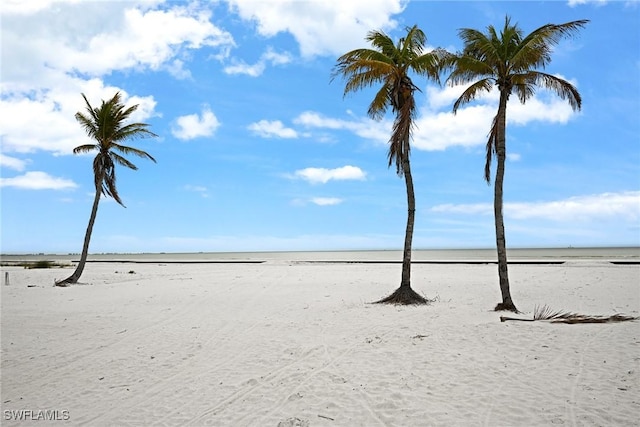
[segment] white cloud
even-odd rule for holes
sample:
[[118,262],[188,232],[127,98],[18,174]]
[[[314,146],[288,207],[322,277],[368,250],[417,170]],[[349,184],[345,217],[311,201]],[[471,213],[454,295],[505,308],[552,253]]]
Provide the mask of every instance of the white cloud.
[[383,144],[388,142],[392,126],[392,122],[387,120],[375,121],[366,117],[349,120],[329,118],[312,111],[307,111],[302,113],[294,119],[294,123],[309,128],[315,128],[335,130],[347,130],[357,135],[362,138],[371,140]]
[[285,127],[282,122],[278,120],[274,121],[260,120],[259,122],[253,123],[248,126],[248,129],[259,136],[266,138],[276,137],[279,138],[297,138],[298,136],[297,132],[293,129]]
[[57,3],[78,3],[83,0],[32,0],[28,1],[20,0],[3,0],[3,13],[17,15],[28,15],[48,8]]
[[239,60],[233,60],[231,65],[224,66],[224,72],[231,75],[238,74],[242,74],[254,77],[260,76],[264,71],[267,65],[263,62],[257,62],[256,64],[250,65],[243,61]]
[[[590,3],[593,3],[597,5],[604,5],[610,0],[568,0],[568,5],[571,7],[578,5]],[[634,1],[638,1],[636,0],[628,0],[628,2]]]
[[486,144],[486,137],[489,131],[495,110],[492,106],[484,105],[474,105],[458,110],[456,115],[450,112],[433,112],[425,111],[416,119],[413,136],[412,147],[417,149],[431,151],[444,150],[452,146],[471,147]]
[[200,116],[198,114],[194,114],[178,117],[172,129],[172,133],[177,139],[186,140],[202,137],[212,136],[220,125],[220,123],[215,115],[209,108],[205,106]]
[[507,159],[514,162],[522,160],[521,159],[521,155],[517,153],[507,153]]
[[[536,202],[504,203],[504,215],[516,219],[531,219],[535,218],[553,221],[593,221],[605,218],[618,218],[631,221],[638,221],[640,217],[640,191],[625,191],[627,192],[609,193],[572,197],[563,200]],[[493,205],[489,203],[481,203],[479,204],[444,204],[432,207],[431,212],[470,215],[493,215]]]
[[[444,150],[452,146],[472,147],[485,145],[492,121],[496,114],[499,97],[499,91],[494,89],[471,103],[458,109],[456,114],[451,113],[453,104],[463,92],[464,87],[460,86],[440,88],[435,86],[431,86],[426,88],[427,100],[415,122],[415,126],[413,146],[418,149],[427,150]],[[531,98],[522,105],[517,97],[512,97],[507,108],[507,126],[523,126],[535,121],[559,124],[565,124],[576,115],[567,102],[562,100],[547,90],[541,89]]]
[[272,47],[268,47],[266,52],[262,55],[261,59],[265,60],[273,65],[282,65],[290,63],[292,59],[291,55],[287,52],[281,53],[275,52]]
[[[158,70],[187,51],[205,46],[229,50],[234,44],[232,35],[216,27],[209,21],[210,15],[209,11],[177,5],[164,10],[149,10],[150,3],[137,4],[133,2],[79,2],[57,4],[55,9],[43,9],[37,12],[4,19],[2,28],[3,44],[3,81],[9,83],[30,82],[49,75],[49,70],[100,76],[118,70],[146,68]],[[77,16],[84,16],[78,21]]]
[[185,62],[179,59],[176,59],[166,64],[165,69],[173,76],[177,79],[183,80],[191,78],[191,72],[187,69],[185,69]]
[[568,122],[575,114],[567,101],[564,101],[559,98],[555,97],[551,99],[548,93],[544,92],[528,100],[523,104],[515,100],[508,103],[508,109],[507,124],[522,125],[535,121],[564,124]]
[[[3,141],[2,151],[25,153],[37,151],[48,151],[57,154],[72,154],[73,148],[88,141],[85,133],[74,117],[77,111],[85,111],[86,107],[80,93],[84,93],[93,106],[100,105],[100,99],[110,99],[118,89],[113,87],[107,87],[98,79],[84,81],[72,79],[58,87],[45,91],[37,92],[30,96],[24,95],[13,96],[0,99],[0,136]],[[132,121],[144,121],[152,115],[156,104],[152,97],[129,96],[125,91],[120,90],[124,104],[128,106],[138,104],[138,109],[131,117]],[[33,117],[39,117],[34,123]]]
[[[425,89],[427,97],[414,123],[412,146],[416,149],[430,151],[444,150],[452,146],[467,147],[484,146],[494,117],[496,113],[499,95],[497,90],[493,90],[475,101],[458,109],[456,114],[452,114],[453,103],[465,89],[459,86],[442,88],[431,86]],[[523,126],[535,121],[559,124],[565,124],[576,115],[567,102],[560,99],[546,90],[541,90],[524,105],[514,96],[508,103],[507,126]],[[360,137],[382,143],[388,143],[394,117],[389,113],[386,119],[378,122],[365,117],[358,118],[349,113],[354,118],[350,120],[326,117],[311,111],[301,113],[293,122],[310,128],[350,131]]]
[[315,1],[283,0],[277,1],[229,0],[230,5],[243,19],[256,22],[258,33],[269,38],[283,32],[289,32],[298,42],[302,56],[308,57],[316,55],[338,55],[361,46],[364,41],[364,35],[372,29],[381,29],[386,31],[395,28],[397,24],[391,17],[402,12],[407,2],[403,0],[337,0]]
[[366,176],[365,172],[358,167],[348,165],[334,169],[318,168],[311,167],[295,171],[294,177],[302,179],[314,184],[319,183],[326,183],[331,180],[364,180]]
[[311,202],[317,205],[322,206],[330,206],[339,204],[343,202],[343,199],[332,197],[316,197],[311,199]]
[[208,198],[209,196],[208,190],[206,187],[197,185],[189,185],[189,184],[182,187],[187,191],[198,193],[204,198]]
[[250,65],[240,60],[232,60],[232,64],[224,67],[223,71],[228,74],[242,74],[254,77],[260,76],[265,70],[267,65],[282,65],[291,62],[291,55],[288,53],[276,53],[270,46],[266,52],[262,54],[258,61],[254,64]]
[[62,178],[53,177],[44,172],[38,171],[32,171],[19,176],[8,178],[0,177],[0,187],[11,187],[23,189],[36,190],[48,189],[59,190],[76,188],[77,184],[70,180]]
[[9,168],[18,171],[22,171],[25,169],[27,161],[22,160],[17,158],[8,156],[0,153],[0,166],[4,168]]
[[92,103],[112,97],[117,90],[121,91],[126,105],[141,104],[131,120],[142,121],[154,115],[155,101],[152,96],[129,96],[119,88],[105,85],[101,77],[118,70],[155,71],[165,70],[178,78],[189,78],[188,62],[189,52],[204,46],[215,49],[219,56],[225,57],[234,45],[233,36],[210,23],[210,13],[194,4],[166,3],[162,9],[156,9],[157,4],[162,2],[154,0],[115,2],[43,0],[25,1],[10,0],[8,4],[3,3],[1,32],[2,44],[1,56],[2,68],[0,111],[0,136],[3,141],[3,152],[19,152],[48,151],[58,154],[71,154],[72,148],[86,141],[86,136],[74,118],[75,113],[85,108],[80,93],[85,93]]

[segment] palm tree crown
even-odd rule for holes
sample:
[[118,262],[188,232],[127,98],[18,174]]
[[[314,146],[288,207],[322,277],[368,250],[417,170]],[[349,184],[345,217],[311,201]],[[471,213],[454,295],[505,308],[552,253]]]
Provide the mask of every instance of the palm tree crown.
[[346,79],[344,95],[379,84],[382,84],[368,108],[368,115],[375,120],[382,119],[390,105],[393,112],[398,114],[392,135],[389,153],[389,167],[395,160],[397,173],[403,175],[402,160],[409,157],[411,125],[416,113],[413,92],[418,89],[413,83],[408,73],[412,72],[439,82],[439,62],[446,55],[445,51],[438,49],[425,53],[426,35],[416,26],[407,29],[407,35],[396,43],[382,31],[370,31],[365,39],[374,47],[353,50],[339,57],[331,78],[341,75]]
[[94,177],[96,190],[100,190],[102,194],[113,197],[120,205],[124,206],[116,187],[115,165],[118,164],[137,171],[137,167],[122,155],[134,155],[156,161],[153,157],[144,151],[121,144],[122,141],[148,136],[153,137],[158,136],[148,129],[149,125],[144,123],[135,123],[125,124],[125,122],[138,107],[138,104],[127,108],[122,104],[119,92],[107,101],[103,100],[100,107],[92,107],[84,94],[82,94],[86,104],[86,114],[79,112],[74,116],[84,129],[89,137],[95,141],[93,144],[84,144],[73,149],[74,154],[85,153],[97,150],[98,152],[93,162]]
[[[562,99],[567,101],[574,110],[580,109],[582,100],[580,94],[572,84],[560,78],[537,70],[544,69],[551,61],[552,48],[563,38],[572,35],[587,24],[589,20],[579,20],[561,24],[547,24],[524,36],[522,30],[506,16],[503,28],[499,34],[492,25],[488,26],[486,34],[474,29],[465,28],[458,31],[464,45],[463,53],[454,60],[455,65],[447,81],[454,85],[472,83],[455,102],[453,108],[454,113],[463,105],[475,99],[483,92],[489,92],[495,85],[507,100],[512,93],[516,94],[523,104],[535,94],[536,87],[540,86],[554,92]],[[485,180],[490,181],[490,165],[496,142],[496,121],[494,120],[487,146],[487,160],[485,168]]]

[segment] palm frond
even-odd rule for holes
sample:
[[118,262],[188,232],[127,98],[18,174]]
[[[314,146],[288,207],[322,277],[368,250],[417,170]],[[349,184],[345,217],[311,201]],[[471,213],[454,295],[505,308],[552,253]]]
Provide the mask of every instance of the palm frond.
[[112,141],[119,141],[131,139],[150,137],[155,137],[159,136],[147,129],[150,125],[143,123],[132,123],[118,128],[112,137]]
[[[95,126],[96,121],[94,114],[90,114],[90,117],[78,111],[75,115],[76,120],[77,120],[90,138],[95,139],[97,138],[98,133],[96,125]],[[90,112],[93,113],[93,111]]]
[[574,111],[580,110],[582,101],[581,96],[577,89],[569,82],[561,78],[542,72],[532,71],[525,74],[520,78],[529,86],[539,85],[552,91],[563,100],[567,100]]
[[497,121],[498,115],[496,115],[493,120],[488,139],[486,146],[486,158],[484,172],[484,178],[488,185],[491,181],[491,167],[493,156],[496,152],[496,146],[498,131],[497,125]]
[[102,193],[107,196],[111,197],[119,204],[124,207],[126,207],[123,203],[119,195],[116,184],[116,172],[114,163],[111,160],[111,166],[107,169],[102,182]]
[[546,305],[542,306],[535,306],[534,311],[533,320],[540,320],[549,321],[553,323],[565,323],[569,324],[582,323],[613,323],[617,322],[637,320],[639,317],[628,316],[620,314],[615,314],[610,316],[596,315],[587,315],[559,310],[552,310]]
[[73,149],[73,153],[76,154],[87,153],[95,150],[99,150],[99,147],[95,144],[83,144]]
[[372,119],[377,120],[381,120],[385,114],[387,110],[390,103],[389,101],[390,97],[389,93],[390,91],[388,85],[384,84],[376,94],[369,107],[367,113]]
[[373,30],[366,35],[365,40],[371,43],[371,44],[375,49],[377,51],[388,57],[392,56],[394,51],[397,49],[391,37],[382,31],[378,30]]
[[587,315],[560,310],[554,310],[546,305],[541,306],[536,306],[534,309],[533,319],[529,319],[513,318],[501,316],[500,318],[502,322],[509,320],[522,321],[547,321],[551,323],[578,324],[576,323],[615,323],[628,321],[632,321],[640,319],[639,317],[630,316],[619,314],[614,314],[609,316],[597,315]]
[[515,70],[521,70],[535,68],[539,67],[544,68],[551,60],[552,47],[556,45],[564,38],[574,36],[581,29],[585,27],[589,20],[578,20],[560,24],[547,24],[540,27],[533,31],[522,39],[517,52],[513,55],[512,60]]
[[144,151],[136,148],[113,143],[111,146],[111,151],[118,151],[126,155],[134,155],[139,157],[148,159],[154,162],[157,162],[151,155]]
[[111,152],[110,155],[113,159],[115,163],[133,170],[138,170],[137,166],[128,160],[124,157],[114,152]]
[[493,86],[493,83],[491,79],[486,78],[477,81],[467,87],[457,100],[453,103],[453,111],[455,115],[460,106],[464,105],[477,98],[483,92],[489,92]]
[[410,146],[411,136],[414,124],[415,110],[415,99],[413,95],[414,90],[412,86],[404,86],[405,93],[401,94],[402,102],[397,111],[398,113],[394,122],[392,133],[390,140],[390,144],[388,156],[388,164],[389,168],[395,161],[396,169],[396,173],[401,177],[404,173],[404,168],[403,163],[410,157]]

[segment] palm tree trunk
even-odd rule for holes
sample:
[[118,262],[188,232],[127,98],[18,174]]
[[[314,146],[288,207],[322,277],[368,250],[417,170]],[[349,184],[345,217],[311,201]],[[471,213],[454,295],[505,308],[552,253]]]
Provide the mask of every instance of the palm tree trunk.
[[497,166],[494,191],[494,212],[498,265],[499,281],[502,298],[502,302],[495,307],[495,310],[506,310],[518,312],[511,298],[508,274],[508,268],[504,222],[503,213],[503,185],[505,168],[506,152],[506,106],[509,95],[501,91],[497,122],[496,147]]
[[[100,187],[97,186],[89,222],[86,230],[81,257],[77,266],[73,274],[64,280],[56,282],[56,286],[66,286],[77,283],[83,272],[88,255],[88,250],[93,228],[97,214],[101,193]],[[102,182],[101,180],[97,182]]]
[[405,179],[406,187],[408,212],[404,244],[402,270],[401,287],[411,287],[410,283],[411,271],[412,243],[413,233],[415,218],[415,196],[413,182],[410,167],[409,159],[408,158],[403,161],[403,174]]
[[428,304],[431,301],[414,291],[411,286],[411,267],[412,243],[415,215],[415,197],[412,177],[410,167],[409,159],[405,158],[402,163],[403,174],[405,178],[407,197],[408,212],[404,243],[402,269],[401,283],[399,288],[395,290],[392,294],[376,302],[377,303],[408,305]]

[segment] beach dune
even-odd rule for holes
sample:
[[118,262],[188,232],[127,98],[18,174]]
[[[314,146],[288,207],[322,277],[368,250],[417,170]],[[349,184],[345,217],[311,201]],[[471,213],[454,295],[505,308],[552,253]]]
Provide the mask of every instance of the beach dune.
[[[495,264],[420,264],[412,266],[412,287],[435,302],[428,306],[394,306],[370,304],[398,287],[401,267],[396,264],[313,263],[272,259],[263,263],[168,264],[164,263],[127,264],[111,262],[89,264],[81,280],[84,284],[62,289],[51,286],[68,271],[56,269],[33,270],[4,266],[2,279],[8,271],[11,282],[2,285],[1,386],[3,426],[49,425],[45,418],[58,417],[51,425],[134,426],[513,426],[574,425],[587,426],[633,426],[640,411],[640,322],[565,325],[545,322],[502,322],[492,308],[500,298]],[[510,272],[513,299],[526,318],[538,304],[585,314],[640,314],[640,266],[581,260],[557,264],[511,265]]]

